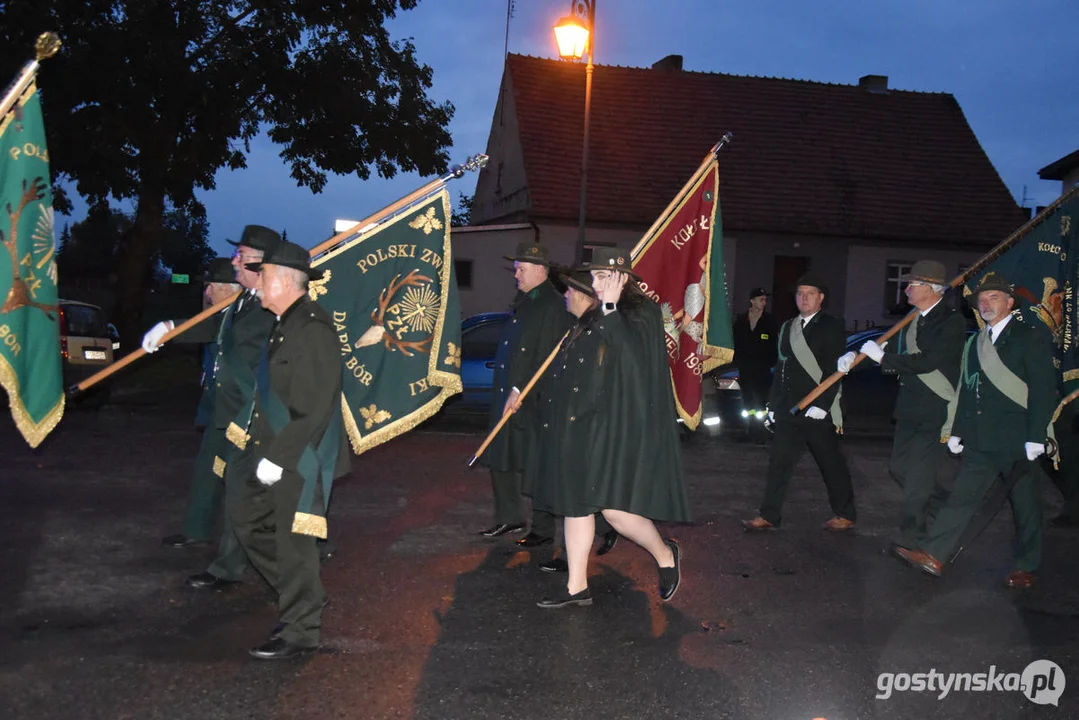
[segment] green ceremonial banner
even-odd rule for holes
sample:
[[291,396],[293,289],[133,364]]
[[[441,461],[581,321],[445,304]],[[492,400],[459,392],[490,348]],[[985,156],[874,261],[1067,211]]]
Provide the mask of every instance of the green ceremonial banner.
[[370,231],[345,242],[313,260],[311,265],[325,271],[324,279],[311,284],[309,293],[329,312],[338,334],[343,366],[344,419],[355,454],[362,453],[409,430],[436,412],[448,397],[461,391],[461,316],[450,243],[450,199],[445,188],[412,209]]
[[1060,372],[1066,393],[1079,387],[1079,354],[1075,334],[1079,319],[1076,312],[1075,287],[1079,279],[1077,257],[1079,253],[1079,187],[1073,187],[1032,221],[1032,229],[992,263],[969,279],[963,292],[967,296],[988,274],[995,273],[1015,286],[1016,304],[1013,314],[1029,325],[1045,327],[1052,337],[1055,351],[1054,363]]
[[49,162],[39,97],[32,83],[0,125],[0,206],[4,211],[0,218],[0,299],[0,382],[7,392],[15,424],[31,447],[37,447],[63,416],[64,400],[58,322],[57,277]]

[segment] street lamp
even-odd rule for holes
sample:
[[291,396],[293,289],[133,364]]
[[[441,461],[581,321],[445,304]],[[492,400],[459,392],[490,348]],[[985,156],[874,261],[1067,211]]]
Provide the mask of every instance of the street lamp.
[[594,32],[596,0],[571,0],[571,14],[562,18],[554,28],[555,35],[560,57],[565,60],[579,60],[587,53],[584,123],[579,209],[578,232],[575,253],[575,264],[580,265],[584,259],[589,138],[591,94],[594,56]]

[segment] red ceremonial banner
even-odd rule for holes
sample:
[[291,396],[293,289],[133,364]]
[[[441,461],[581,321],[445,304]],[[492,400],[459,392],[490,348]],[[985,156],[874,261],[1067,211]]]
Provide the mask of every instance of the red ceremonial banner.
[[[679,414],[690,428],[696,427],[701,415],[701,375],[729,359],[730,350],[710,345],[707,331],[711,319],[713,299],[709,297],[714,280],[723,281],[722,255],[712,261],[712,241],[714,232],[722,237],[717,216],[719,182],[718,165],[714,164],[686,193],[667,219],[643,245],[634,261],[634,269],[642,278],[641,289],[660,305],[664,320],[665,337],[675,396]],[[720,273],[718,278],[710,278],[710,272]]]

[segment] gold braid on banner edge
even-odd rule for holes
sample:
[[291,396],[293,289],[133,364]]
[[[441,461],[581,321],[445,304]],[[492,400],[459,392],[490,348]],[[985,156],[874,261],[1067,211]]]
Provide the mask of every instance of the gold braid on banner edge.
[[56,405],[48,411],[40,422],[35,423],[27,411],[20,395],[18,377],[6,358],[0,356],[0,383],[8,394],[12,417],[17,428],[31,448],[37,448],[49,433],[55,428],[62,418],[65,406],[65,397],[62,391]]

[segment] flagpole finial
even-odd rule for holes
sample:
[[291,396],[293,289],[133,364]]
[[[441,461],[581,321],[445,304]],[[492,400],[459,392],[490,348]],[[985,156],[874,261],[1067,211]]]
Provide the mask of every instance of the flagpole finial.
[[486,154],[481,153],[468,157],[463,164],[454,166],[451,170],[451,174],[456,178],[462,177],[468,171],[473,171],[481,169],[486,166],[489,158]]
[[733,139],[733,135],[731,132],[727,132],[719,140],[714,147],[712,152],[714,156],[718,156],[719,151],[726,145],[730,143]]
[[62,44],[58,35],[54,32],[45,32],[38,36],[35,45],[36,60],[39,62],[44,59],[50,58],[58,52]]

